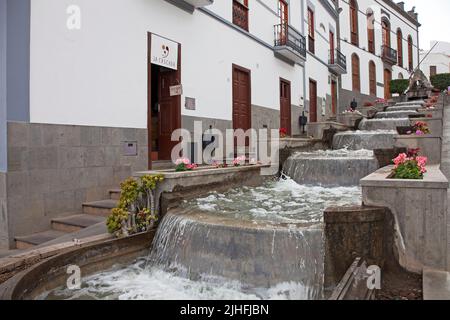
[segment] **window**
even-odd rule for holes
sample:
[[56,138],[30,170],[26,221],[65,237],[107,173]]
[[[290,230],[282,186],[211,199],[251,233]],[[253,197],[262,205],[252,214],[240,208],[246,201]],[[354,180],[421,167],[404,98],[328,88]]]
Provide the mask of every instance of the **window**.
[[430,66],[430,77],[436,75],[437,73],[437,67],[435,66]]
[[354,91],[360,92],[360,61],[358,55],[354,54],[352,56],[352,86]]
[[249,8],[248,7],[248,0],[233,0],[233,24],[237,25],[238,26],[247,31],[249,30],[248,15]]
[[401,67],[403,67],[403,40],[402,33],[401,29],[398,29],[397,32],[397,49],[398,61],[398,65]]
[[398,79],[404,79],[404,77],[402,73],[399,73],[398,75]]
[[411,36],[408,36],[408,66],[410,71],[412,71],[414,67],[413,64],[413,41]]
[[368,35],[368,51],[371,53],[375,54],[375,26],[374,28],[375,17],[372,11],[369,11],[367,14]]
[[374,62],[370,60],[369,65],[369,79],[370,95],[375,96],[376,98],[377,94],[376,75],[376,66]]
[[315,27],[314,22],[315,18],[314,15],[314,11],[310,8],[308,8],[308,48],[311,53],[315,53]]
[[288,32],[289,17],[288,4],[283,0],[279,0],[278,5],[278,13],[280,21],[280,34],[279,36],[282,44],[284,44],[287,42]]
[[358,6],[356,0],[350,0],[350,23],[351,39],[351,43],[357,46],[359,46],[359,41],[358,20]]

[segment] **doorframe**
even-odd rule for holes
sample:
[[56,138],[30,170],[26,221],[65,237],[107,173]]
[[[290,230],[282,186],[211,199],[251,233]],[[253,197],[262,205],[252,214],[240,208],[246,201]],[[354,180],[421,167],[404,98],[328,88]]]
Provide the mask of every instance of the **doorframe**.
[[[288,129],[288,136],[291,136],[292,134],[292,90],[291,81],[288,80],[281,77],[279,78],[280,90],[281,88],[281,83],[285,83],[285,84],[289,85],[289,127],[285,129]],[[281,89],[279,93],[280,105],[280,129],[281,127]]]
[[240,66],[236,64],[233,63],[232,66],[232,118],[232,126],[234,131],[236,129],[234,125],[234,96],[233,92],[234,86],[234,71],[235,69],[248,74],[249,83],[248,90],[249,104],[248,108],[249,113],[248,122],[248,129],[250,129],[252,124],[252,110],[251,79],[251,70]]
[[[151,124],[152,114],[151,110],[152,92],[152,74],[151,51],[151,39],[153,34],[165,38],[164,37],[152,32],[147,32],[147,40],[148,44],[147,49],[147,126],[148,148],[148,169],[151,170],[152,168],[152,138],[151,131],[152,129]],[[170,39],[166,38],[167,39],[178,44],[178,57],[177,70],[172,70],[177,73],[177,78],[180,84],[182,84],[181,77],[181,43],[174,41]],[[177,114],[178,116],[176,120],[177,122],[177,127],[181,129],[181,100],[182,96],[181,95],[176,98],[176,107],[178,111]]]
[[[318,120],[317,99],[318,101],[317,90],[317,81],[311,78],[309,78],[309,103],[310,101],[309,109],[309,113],[310,117],[309,122],[312,123],[316,123]],[[314,83],[315,87],[315,118],[316,116],[315,122],[312,122],[311,119],[311,98],[311,88],[310,84],[313,83]]]

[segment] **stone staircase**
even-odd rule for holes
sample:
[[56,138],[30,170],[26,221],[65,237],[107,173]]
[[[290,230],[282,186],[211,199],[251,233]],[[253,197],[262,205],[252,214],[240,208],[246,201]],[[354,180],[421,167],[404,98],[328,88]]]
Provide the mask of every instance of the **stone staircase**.
[[15,237],[16,247],[18,249],[28,249],[56,239],[81,230],[99,223],[105,222],[106,218],[110,213],[113,208],[117,206],[118,200],[120,196],[120,189],[109,190],[109,199],[84,203],[82,205],[82,213],[58,217],[51,220],[51,229],[46,231],[24,236],[19,236]]

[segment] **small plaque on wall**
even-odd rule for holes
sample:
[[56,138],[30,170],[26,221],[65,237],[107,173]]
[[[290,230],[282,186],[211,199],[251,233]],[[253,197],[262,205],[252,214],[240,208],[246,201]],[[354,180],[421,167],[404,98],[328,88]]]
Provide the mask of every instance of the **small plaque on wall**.
[[195,98],[187,97],[185,99],[185,109],[188,110],[196,110],[196,100]]
[[137,141],[125,141],[127,142],[123,142],[123,155],[126,156],[137,156],[138,153],[137,148]]

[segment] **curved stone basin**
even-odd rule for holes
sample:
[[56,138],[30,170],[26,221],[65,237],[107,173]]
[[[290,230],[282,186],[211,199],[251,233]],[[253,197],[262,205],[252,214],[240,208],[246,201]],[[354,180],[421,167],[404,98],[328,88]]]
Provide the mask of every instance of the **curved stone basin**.
[[391,149],[394,147],[395,143],[394,137],[397,135],[397,131],[385,130],[378,130],[376,131],[352,131],[340,132],[334,135],[333,140],[333,149],[337,150],[340,149],[358,150],[363,149],[369,150],[382,149]]
[[379,167],[378,161],[374,156],[373,151],[363,150],[352,151],[352,150],[341,149],[330,151],[319,151],[308,153],[297,153],[288,158],[285,162],[282,171],[299,184],[318,184],[322,186],[354,186],[358,185],[360,179],[377,170]]
[[410,126],[410,122],[409,118],[385,118],[381,119],[366,119],[362,120],[359,126],[360,131],[361,130],[371,131],[378,130],[389,130],[396,131],[398,126],[399,127],[405,127]]
[[416,111],[423,107],[420,105],[407,105],[399,106],[395,105],[397,106],[389,107],[385,110],[388,112],[395,111]]
[[416,115],[420,114],[416,111],[412,111],[411,110],[407,111],[396,111],[378,112],[375,117],[376,118],[404,118],[408,117],[412,115]]

